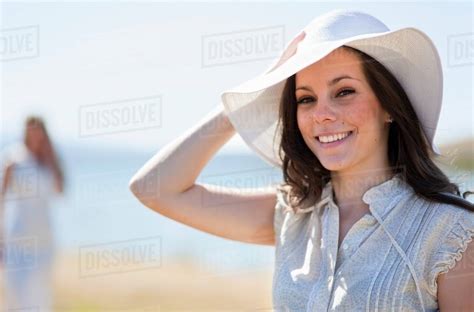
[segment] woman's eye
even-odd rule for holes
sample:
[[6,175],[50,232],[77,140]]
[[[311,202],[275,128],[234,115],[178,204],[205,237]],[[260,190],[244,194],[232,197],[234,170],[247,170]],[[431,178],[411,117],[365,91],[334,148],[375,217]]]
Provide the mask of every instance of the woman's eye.
[[[314,100],[313,97],[304,97],[299,100],[297,100],[296,104],[307,103]],[[337,95],[344,94],[341,96],[344,96],[356,92],[352,89],[344,89],[337,93]]]
[[312,100],[312,97],[304,97],[302,98],[296,102],[296,104],[305,103],[309,103],[305,100]]
[[341,90],[338,94],[338,95],[345,92],[349,92],[344,95],[348,94],[353,93],[354,93],[354,90],[350,89],[343,89],[345,90]]

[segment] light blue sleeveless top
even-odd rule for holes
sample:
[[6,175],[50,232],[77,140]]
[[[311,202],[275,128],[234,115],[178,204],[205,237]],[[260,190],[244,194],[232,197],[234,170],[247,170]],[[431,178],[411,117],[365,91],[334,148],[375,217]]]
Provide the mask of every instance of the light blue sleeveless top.
[[451,269],[460,258],[474,236],[474,213],[453,205],[430,202],[415,194],[411,186],[404,181],[399,173],[388,180],[371,188],[364,193],[362,200],[369,205],[370,212],[358,220],[347,233],[338,251],[339,211],[334,201],[331,182],[324,187],[320,201],[311,207],[294,211],[286,197],[287,193],[284,189],[277,189],[277,203],[275,207],[274,227],[276,236],[275,265],[273,276],[273,303],[275,311],[438,311],[436,276]]

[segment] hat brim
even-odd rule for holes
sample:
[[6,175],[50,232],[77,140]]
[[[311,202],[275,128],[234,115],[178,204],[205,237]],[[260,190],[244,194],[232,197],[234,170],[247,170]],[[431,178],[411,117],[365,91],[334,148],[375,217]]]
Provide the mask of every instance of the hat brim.
[[318,61],[340,46],[345,45],[360,50],[374,58],[387,68],[397,79],[406,92],[421,123],[425,135],[435,154],[440,156],[440,151],[434,143],[434,137],[438,122],[442,105],[443,85],[442,67],[439,55],[432,41],[426,34],[415,28],[402,28],[402,29],[372,34],[361,35],[311,46],[299,47],[295,54],[284,63],[275,69],[273,64],[264,73],[233,88],[221,93],[222,103],[231,123],[248,146],[270,164],[281,167],[282,163],[278,155],[281,136],[277,128],[278,115],[280,99],[286,79],[301,70]]

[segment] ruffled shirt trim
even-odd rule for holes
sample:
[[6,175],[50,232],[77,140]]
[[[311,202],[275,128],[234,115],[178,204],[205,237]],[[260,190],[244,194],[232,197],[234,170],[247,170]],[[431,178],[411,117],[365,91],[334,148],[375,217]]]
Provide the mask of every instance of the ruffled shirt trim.
[[432,292],[436,295],[438,285],[436,280],[439,274],[445,273],[454,268],[456,262],[460,261],[469,244],[474,238],[474,213],[466,218],[467,211],[462,211],[454,225],[441,242],[442,244],[441,248],[435,253],[435,265],[431,272],[431,279],[429,282],[429,286]]
[[[392,178],[370,188],[363,194],[362,199],[365,203],[369,205],[370,210],[376,209],[379,215],[385,215],[385,214],[389,208],[388,204],[390,203],[393,198],[411,189],[410,185],[405,182],[401,173],[396,173]],[[307,213],[319,209],[329,203],[336,206],[334,198],[332,183],[330,180],[323,188],[321,198],[316,204],[306,208],[292,208],[289,204],[287,197],[288,195],[288,191],[282,192],[283,193],[278,192],[278,199],[284,207],[286,211],[290,211],[296,214]]]

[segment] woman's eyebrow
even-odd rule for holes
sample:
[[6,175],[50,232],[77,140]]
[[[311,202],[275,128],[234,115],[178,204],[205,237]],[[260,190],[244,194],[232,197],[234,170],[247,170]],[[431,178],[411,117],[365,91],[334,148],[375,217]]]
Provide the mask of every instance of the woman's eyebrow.
[[[327,82],[328,86],[331,86],[335,84],[341,80],[344,79],[352,79],[360,81],[359,79],[347,75],[344,75],[337,77]],[[311,87],[312,86],[300,86],[295,89],[295,91],[296,91],[300,89],[311,91],[313,91]]]

